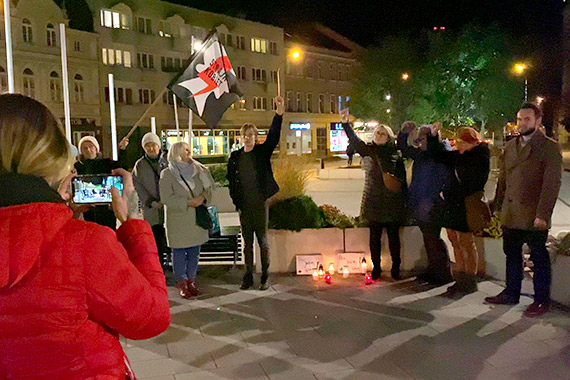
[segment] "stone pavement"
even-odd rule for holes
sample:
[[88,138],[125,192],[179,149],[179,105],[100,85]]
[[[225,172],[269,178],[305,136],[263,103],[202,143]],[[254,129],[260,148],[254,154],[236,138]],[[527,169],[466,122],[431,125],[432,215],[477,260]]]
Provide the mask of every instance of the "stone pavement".
[[540,319],[529,319],[522,316],[522,312],[532,299],[523,296],[520,304],[513,307],[484,305],[482,299],[503,289],[498,284],[487,281],[481,282],[479,292],[455,300],[441,296],[446,287],[432,287],[415,281],[411,278],[398,282],[382,281],[366,286],[361,275],[352,274],[348,280],[334,275],[332,285],[306,277],[284,275],[271,277],[272,288],[265,292],[256,290],[240,291],[238,287],[240,276],[239,271],[205,268],[198,278],[204,295],[194,300],[184,300],[178,296],[176,289],[169,287],[173,323],[167,331],[154,339],[143,341],[121,340],[139,379],[167,380],[284,379],[289,380],[370,379],[497,380],[530,379],[568,379],[570,372],[570,313],[556,309]]

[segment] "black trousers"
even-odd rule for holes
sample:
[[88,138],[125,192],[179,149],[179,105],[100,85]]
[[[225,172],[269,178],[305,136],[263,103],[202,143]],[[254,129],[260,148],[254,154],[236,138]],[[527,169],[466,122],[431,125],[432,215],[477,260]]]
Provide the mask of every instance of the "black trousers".
[[506,257],[506,290],[508,295],[518,300],[520,296],[523,276],[523,264],[522,247],[525,242],[529,246],[531,253],[530,258],[534,265],[533,270],[533,282],[536,302],[545,303],[550,301],[551,271],[551,266],[550,257],[546,248],[546,242],[548,235],[548,230],[543,231],[535,230],[523,230],[503,228],[503,246]]
[[260,252],[263,275],[266,279],[269,266],[269,248],[266,235],[268,222],[268,209],[265,202],[261,202],[252,204],[245,205],[240,212],[240,222],[245,245],[244,250],[244,256],[246,267],[246,276],[251,277],[254,271],[253,255],[254,233],[257,238],[260,248]]
[[159,225],[155,225],[151,227],[157,247],[158,251],[158,255],[162,268],[164,269],[169,267],[170,253],[170,249],[167,245],[167,243],[164,225],[160,224]]
[[428,261],[428,273],[436,278],[443,279],[451,278],[451,269],[447,246],[441,238],[441,233],[442,227],[437,225],[429,224],[423,224],[419,226],[422,233]]
[[369,227],[370,233],[370,245],[371,257],[374,268],[377,272],[381,270],[381,242],[383,229],[386,228],[388,237],[389,248],[392,260],[392,268],[399,268],[401,261],[400,251],[401,251],[400,237],[399,236],[400,226],[390,224],[370,223]]

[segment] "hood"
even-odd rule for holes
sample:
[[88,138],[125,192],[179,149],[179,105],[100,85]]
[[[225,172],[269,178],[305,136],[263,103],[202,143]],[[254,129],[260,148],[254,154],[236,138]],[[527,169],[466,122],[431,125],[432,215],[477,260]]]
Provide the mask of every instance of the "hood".
[[2,184],[0,192],[0,241],[0,289],[13,287],[30,271],[37,262],[45,246],[50,243],[61,229],[72,217],[73,213],[49,186],[46,182],[39,178],[30,176],[3,175],[0,180]]

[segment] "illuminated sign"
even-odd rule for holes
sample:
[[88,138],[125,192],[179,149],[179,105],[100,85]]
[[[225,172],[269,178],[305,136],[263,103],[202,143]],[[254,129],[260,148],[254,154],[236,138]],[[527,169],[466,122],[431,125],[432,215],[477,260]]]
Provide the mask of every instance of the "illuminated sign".
[[331,131],[339,130],[341,131],[343,130],[342,125],[343,124],[338,122],[336,123],[330,123],[330,127]]
[[310,130],[311,128],[311,124],[309,123],[290,123],[290,129],[293,130]]

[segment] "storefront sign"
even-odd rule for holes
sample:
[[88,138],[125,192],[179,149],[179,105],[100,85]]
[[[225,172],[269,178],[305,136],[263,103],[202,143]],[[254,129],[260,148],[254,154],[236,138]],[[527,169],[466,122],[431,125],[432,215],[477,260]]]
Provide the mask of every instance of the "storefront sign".
[[348,144],[348,138],[345,132],[342,127],[342,123],[330,123],[330,152],[342,152],[346,151]]
[[309,123],[290,123],[290,129],[293,130],[310,130],[311,128],[311,124]]

